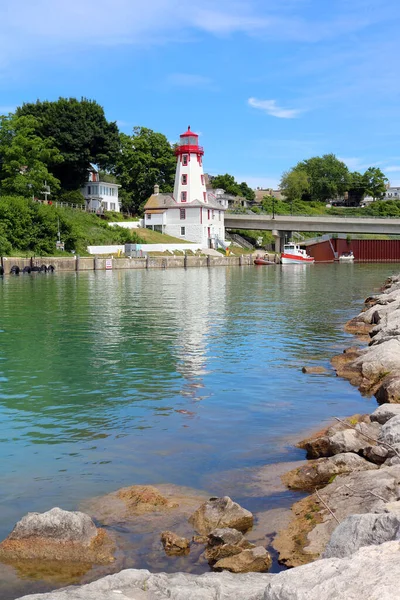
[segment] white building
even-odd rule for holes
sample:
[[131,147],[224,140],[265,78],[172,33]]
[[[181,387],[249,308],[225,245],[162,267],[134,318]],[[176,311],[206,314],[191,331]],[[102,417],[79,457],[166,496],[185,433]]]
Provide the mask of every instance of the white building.
[[89,171],[88,181],[84,184],[86,185],[80,190],[85,198],[86,205],[89,210],[101,213],[105,211],[109,211],[120,212],[120,204],[118,194],[118,190],[121,186],[117,184],[105,182],[100,180],[98,169],[92,165]]
[[224,245],[225,236],[224,217],[225,207],[214,197],[207,193],[202,163],[204,151],[198,143],[198,136],[189,129],[180,136],[180,143],[176,150],[177,162],[174,190],[173,194],[165,194],[159,193],[159,186],[155,186],[154,193],[147,202],[145,206],[145,227],[160,231],[175,237],[180,237],[188,241],[201,243],[203,248]]
[[386,191],[385,195],[385,199],[388,200],[396,200],[400,199],[400,187],[396,186],[390,186]]

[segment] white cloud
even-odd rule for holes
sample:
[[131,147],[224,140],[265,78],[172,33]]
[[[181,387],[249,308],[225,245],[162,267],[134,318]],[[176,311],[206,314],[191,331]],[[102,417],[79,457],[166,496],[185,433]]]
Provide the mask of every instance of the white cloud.
[[254,108],[262,110],[268,114],[268,115],[280,118],[290,119],[298,117],[304,111],[300,109],[286,109],[278,106],[275,100],[259,100],[252,97],[248,99],[248,104]]
[[387,173],[394,172],[400,172],[400,165],[391,165],[393,166],[388,166],[383,169],[383,171]]

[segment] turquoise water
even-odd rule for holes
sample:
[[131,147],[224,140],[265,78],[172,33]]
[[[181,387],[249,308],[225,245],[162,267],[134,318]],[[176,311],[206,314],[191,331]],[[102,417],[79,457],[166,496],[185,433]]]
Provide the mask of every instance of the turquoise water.
[[55,506],[75,510],[83,499],[133,484],[167,482],[220,493],[220,473],[300,458],[304,455],[292,443],[304,430],[316,427],[334,415],[345,415],[368,410],[375,404],[332,373],[309,377],[300,372],[304,364],[321,364],[329,367],[329,358],[354,340],[343,331],[343,323],[361,308],[362,300],[396,270],[396,265],[357,264],[272,267],[100,272],[7,277],[0,281],[0,452],[2,468],[0,475],[0,539],[6,536],[18,519],[29,511],[43,511]]

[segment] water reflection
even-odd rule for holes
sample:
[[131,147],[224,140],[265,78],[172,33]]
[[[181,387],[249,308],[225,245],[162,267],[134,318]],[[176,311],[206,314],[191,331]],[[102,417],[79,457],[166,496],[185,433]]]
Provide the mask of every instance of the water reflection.
[[0,538],[6,535],[16,520],[30,510],[45,510],[57,505],[75,509],[82,498],[109,492],[122,486],[137,483],[170,482],[209,490],[222,471],[246,468],[300,456],[291,446],[291,436],[334,415],[363,411],[370,401],[360,398],[357,391],[334,377],[305,377],[300,370],[304,363],[315,360],[328,366],[329,357],[350,338],[342,331],[342,323],[358,309],[361,299],[395,269],[389,265],[356,265],[350,270],[340,265],[315,265],[309,268],[232,268],[149,271],[70,273],[47,277],[8,277],[0,281],[0,451],[3,465],[0,489]]

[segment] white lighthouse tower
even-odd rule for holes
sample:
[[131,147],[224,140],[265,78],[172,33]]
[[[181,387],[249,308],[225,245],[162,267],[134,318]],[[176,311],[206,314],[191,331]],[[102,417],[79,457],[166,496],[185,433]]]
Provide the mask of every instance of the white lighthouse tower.
[[198,244],[203,248],[225,246],[224,213],[226,209],[213,194],[207,192],[203,170],[203,159],[204,151],[198,142],[198,135],[189,129],[180,136],[180,140],[175,152],[177,160],[174,189],[173,193],[160,193],[159,185],[155,186],[154,193],[148,200],[144,208],[144,227]]
[[207,194],[204,175],[202,158],[204,154],[204,150],[198,143],[198,135],[191,131],[189,126],[187,131],[180,136],[179,144],[175,152],[177,157],[177,164],[174,189],[174,198],[177,203],[184,203],[189,204],[196,200],[202,202],[207,203]]

